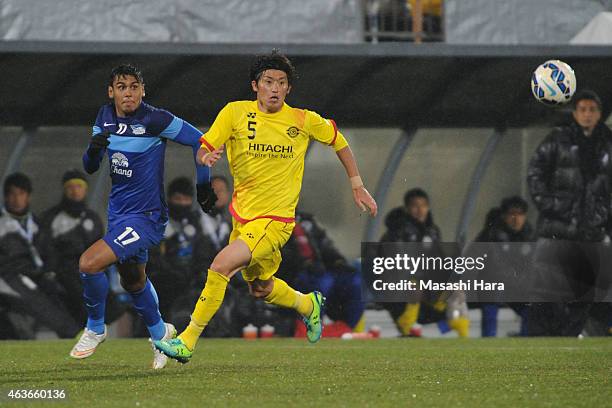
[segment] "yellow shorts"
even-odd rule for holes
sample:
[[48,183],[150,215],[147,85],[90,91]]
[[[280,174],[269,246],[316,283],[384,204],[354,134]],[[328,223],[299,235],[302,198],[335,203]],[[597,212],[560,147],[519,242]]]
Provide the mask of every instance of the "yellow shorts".
[[251,260],[247,268],[242,271],[243,278],[250,282],[256,279],[267,280],[271,278],[278,269],[282,260],[281,253],[281,249],[289,239],[295,224],[294,222],[289,223],[280,221],[276,221],[268,218],[261,218],[243,224],[233,219],[233,229],[230,235],[229,241],[230,243],[239,238],[247,244],[251,252],[252,256]]

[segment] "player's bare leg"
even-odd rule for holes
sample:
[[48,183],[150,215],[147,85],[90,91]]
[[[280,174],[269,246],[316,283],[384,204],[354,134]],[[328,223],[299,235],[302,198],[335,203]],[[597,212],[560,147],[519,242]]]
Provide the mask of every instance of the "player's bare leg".
[[112,250],[104,240],[100,239],[90,246],[81,256],[79,262],[79,268],[80,272],[88,274],[94,274],[102,272],[106,268],[117,261],[117,257]]
[[245,242],[238,238],[220,251],[214,259],[210,267],[210,269],[229,278],[233,276],[239,271],[247,266],[251,260],[251,252],[248,246]]

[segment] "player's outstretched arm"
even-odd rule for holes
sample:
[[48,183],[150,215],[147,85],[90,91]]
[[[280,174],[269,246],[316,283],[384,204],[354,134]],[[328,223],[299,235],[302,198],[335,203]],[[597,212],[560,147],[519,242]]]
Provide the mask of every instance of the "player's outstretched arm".
[[200,140],[202,132],[189,123],[176,117],[171,124],[171,125],[159,135],[180,144],[191,147],[194,155],[194,160],[196,168],[197,185],[202,184],[210,183],[210,171],[209,167],[203,166],[199,160]]
[[211,212],[217,200],[217,197],[211,185],[211,175],[210,166],[206,166],[201,163],[199,159],[200,151],[200,139],[203,133],[189,123],[172,115],[172,120],[168,126],[160,133],[160,137],[165,137],[178,143],[183,145],[190,146],[193,152],[196,171],[196,180],[197,201],[204,212]]
[[201,145],[197,155],[198,163],[208,167],[213,167],[222,156],[224,149],[224,145],[230,137],[232,133],[234,120],[234,111],[230,102],[220,111],[207,133],[200,138]]
[[376,202],[367,190],[366,190],[359,174],[358,168],[353,154],[349,146],[347,146],[335,152],[344,166],[350,181],[354,200],[357,206],[363,211],[368,211],[371,216],[376,216],[377,212],[377,206]]

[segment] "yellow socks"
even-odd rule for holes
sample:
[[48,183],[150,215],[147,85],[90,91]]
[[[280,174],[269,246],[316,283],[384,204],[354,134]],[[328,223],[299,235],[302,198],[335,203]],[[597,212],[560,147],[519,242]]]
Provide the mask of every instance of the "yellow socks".
[[272,304],[283,307],[295,309],[300,315],[307,317],[312,313],[313,309],[312,301],[309,296],[303,294],[293,289],[284,281],[273,276],[273,287],[271,292],[265,299],[266,302]]
[[365,332],[365,321],[366,323],[365,317],[365,313],[363,313],[360,319],[353,329],[353,332],[361,333]]
[[417,321],[420,309],[420,303],[407,303],[404,312],[396,319],[396,323],[400,330],[403,335],[409,335],[410,331],[412,327]]
[[[178,336],[189,349],[193,350],[202,332],[219,308],[224,298],[226,288],[230,278],[209,269],[205,286],[191,316],[191,320],[187,328]],[[309,317],[313,310],[313,305],[310,297],[292,289],[287,283],[280,279],[272,277],[274,281],[272,291],[265,299],[266,302],[280,306],[294,309],[303,316]]]
[[469,319],[465,317],[459,317],[449,321],[449,327],[454,330],[458,333],[459,337],[465,338],[469,337]]
[[191,316],[191,320],[187,328],[178,336],[189,349],[193,350],[202,332],[219,308],[224,298],[225,291],[229,281],[229,278],[219,273],[209,269],[205,286],[197,302],[194,310]]

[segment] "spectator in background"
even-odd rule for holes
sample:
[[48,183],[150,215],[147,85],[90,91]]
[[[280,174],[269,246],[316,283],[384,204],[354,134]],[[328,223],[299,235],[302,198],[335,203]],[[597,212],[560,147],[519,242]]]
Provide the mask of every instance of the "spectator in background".
[[[206,265],[210,264],[217,252],[214,245],[207,235],[202,231],[202,211],[194,208],[194,184],[188,177],[178,177],[171,181],[167,190],[169,220],[165,230],[164,238],[158,249],[153,251],[152,258],[150,276],[159,295],[160,311],[170,321],[186,325],[189,321],[189,312],[200,291],[201,282],[205,279]],[[186,304],[187,316],[177,316],[182,309],[182,303]]]
[[[441,242],[441,235],[439,227],[434,223],[432,214],[430,210],[430,202],[429,197],[425,191],[419,188],[415,188],[406,192],[404,196],[404,206],[395,208],[388,213],[385,219],[387,229],[380,242]],[[439,312],[446,310],[446,314],[449,326],[458,332],[461,337],[467,337],[469,330],[469,321],[467,317],[467,307],[465,303],[465,297],[459,293],[447,294],[436,294],[430,293],[426,295],[432,302],[433,308]],[[411,336],[420,337],[422,328],[418,325],[419,315],[421,310],[420,303],[383,303],[384,307],[389,311],[398,329],[403,336]],[[448,299],[447,303],[440,299]]]
[[364,305],[361,299],[361,276],[347,261],[345,257],[341,254],[324,230],[316,221],[313,215],[298,211],[296,215],[295,227],[290,238],[282,250],[282,262],[278,274],[296,289],[302,292],[320,291],[326,299],[326,305],[325,312],[331,320],[344,322],[352,331],[363,331],[365,322],[363,319]]
[[[85,175],[77,170],[69,170],[62,176],[62,197],[60,202],[43,213],[41,217],[41,243],[43,256],[47,270],[53,273],[62,289],[59,299],[77,322],[83,325],[87,316],[82,299],[82,284],[78,274],[78,264],[81,253],[92,244],[103,236],[104,228],[99,215],[87,207],[85,200],[87,195],[88,185]],[[115,303],[110,300],[112,306],[107,309],[108,314],[114,314],[117,308]]]
[[206,213],[202,212],[201,225],[204,233],[210,240],[213,244],[216,252],[220,251],[224,247],[228,244],[230,232],[232,228],[231,216],[228,209],[230,198],[230,192],[228,180],[222,176],[213,176],[211,179],[211,185],[214,191],[217,196],[217,200],[213,208],[210,213]]
[[[22,173],[13,173],[6,178],[3,185],[4,199],[4,207],[0,212],[0,288],[0,303],[9,309],[9,320],[12,324],[13,332],[0,334],[4,338],[15,336],[21,338],[34,338],[33,329],[22,323],[26,320],[24,314],[33,317],[36,323],[47,327],[55,331],[60,338],[73,338],[81,328],[64,308],[47,295],[47,290],[55,290],[56,285],[52,274],[48,273],[42,260],[39,242],[39,222],[30,210],[30,202],[32,187],[30,179]],[[12,330],[8,326],[2,325],[0,331]]]
[[[478,235],[475,242],[528,242],[533,241],[534,237],[533,229],[527,220],[528,204],[524,199],[518,196],[508,197],[503,199],[500,207],[491,209],[487,215],[486,220],[485,227]],[[497,316],[499,308],[499,304],[495,303],[484,303],[481,305],[482,311],[482,337],[492,337],[496,336],[497,330]],[[509,304],[510,307],[522,317],[520,335],[527,335],[527,307],[523,304]]]
[[[423,16],[423,28],[424,32],[429,34],[440,33],[441,31],[442,4],[442,0],[421,0],[421,4]],[[411,15],[413,24],[414,24],[416,11],[416,4],[417,0],[407,0],[410,6]]]
[[495,208],[490,211],[487,220],[487,226],[478,235],[476,239],[479,242],[529,242],[533,237],[533,230],[530,224],[527,220],[528,204],[521,196],[511,196],[503,199],[499,208]]
[[[612,131],[601,122],[602,102],[593,91],[582,91],[574,96],[573,109],[573,122],[568,126],[555,128],[537,148],[529,164],[527,180],[531,196],[539,212],[537,227],[538,244],[535,257],[543,267],[539,270],[543,281],[533,287],[547,287],[552,295],[574,292],[574,298],[578,298],[593,289],[599,276],[597,260],[603,252],[595,253],[594,245],[582,245],[582,243],[598,243],[603,241],[606,235],[606,226],[610,218],[610,184]],[[538,304],[533,306],[530,315],[534,313],[539,317],[540,327],[532,329],[530,323],[530,334],[576,336],[581,333],[591,305],[587,302],[572,302],[564,304]],[[561,280],[567,281],[567,287],[551,287]]]

